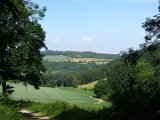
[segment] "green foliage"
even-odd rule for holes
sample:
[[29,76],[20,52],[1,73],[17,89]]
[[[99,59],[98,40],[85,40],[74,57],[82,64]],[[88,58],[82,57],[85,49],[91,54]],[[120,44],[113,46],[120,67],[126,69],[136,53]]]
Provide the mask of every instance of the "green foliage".
[[57,102],[42,103],[36,102],[38,103],[34,102],[27,107],[27,109],[28,109],[34,112],[34,111],[42,113],[46,115],[58,116],[59,115],[63,112],[61,111],[65,111],[69,109],[70,109],[71,106],[66,102],[61,102],[55,101]]
[[56,86],[59,87],[72,87],[73,86],[73,82],[74,78],[73,73],[69,73],[59,72],[61,73],[57,73],[53,74],[53,79],[52,77],[53,81],[55,81]]
[[[83,120],[81,119],[88,120],[92,119],[99,120],[106,120],[106,117],[107,119],[110,112],[110,108],[108,105],[107,109],[105,105],[100,108],[96,109],[85,109],[81,107],[81,108],[76,105],[70,105],[69,103],[65,102],[58,102],[60,101],[52,102],[43,102],[45,103],[39,102],[32,102],[18,101],[14,101],[10,99],[7,98],[3,99],[5,98],[1,99],[0,100],[1,101],[3,101],[0,104],[0,119],[7,120],[31,120],[28,118],[26,118],[20,113],[19,112],[20,109],[24,108],[31,111],[36,112],[38,112],[44,115],[54,116],[55,117],[65,120]],[[93,108],[97,107],[97,105],[91,107],[93,107]],[[96,111],[99,110],[101,111]],[[90,104],[89,102],[88,104]],[[81,105],[83,105],[82,103]],[[107,111],[107,115],[106,113]]]
[[[86,52],[82,52],[66,51],[48,51],[46,52],[41,52],[46,55],[43,62],[44,66],[49,70],[51,74],[53,74],[51,79],[47,79],[52,83],[53,83],[57,86],[71,87],[71,86],[75,87],[74,85],[82,84],[86,84],[100,79],[105,79],[107,76],[109,68],[107,67],[111,65],[103,64],[97,64],[93,62],[83,63],[72,62],[69,60],[71,56],[76,58],[75,53],[78,53],[83,55],[80,57],[92,57],[88,54],[92,55],[92,53],[87,53],[88,56],[85,56]],[[43,82],[43,78],[47,78],[42,76],[42,86],[53,86],[48,84],[48,83],[44,85],[43,83],[47,83],[45,81]],[[69,55],[69,53],[71,53],[70,57],[68,57]],[[98,52],[97,55],[99,55]],[[105,54],[104,54],[104,55],[108,56]],[[104,57],[100,56],[102,57],[101,59]],[[43,74],[44,76],[46,75],[44,74]],[[64,56],[65,55],[67,56]],[[74,84],[75,83],[77,84]]]
[[109,119],[110,117],[110,115],[112,111],[110,108],[105,108],[101,110],[97,111],[90,111],[82,109],[76,106],[73,106],[72,108],[62,112],[59,116],[61,118],[67,120],[112,120],[114,119]]
[[12,107],[3,105],[0,105],[0,112],[1,110],[0,115],[0,120],[32,120],[32,119],[24,117],[20,112],[19,114],[19,109],[17,108]]
[[[105,117],[108,117],[109,114],[103,114],[108,111],[109,113],[110,109],[108,106],[108,108],[104,108],[105,106],[102,107],[100,111],[88,109],[89,110],[81,108],[76,105],[71,105],[65,102],[61,102],[55,101],[57,102],[43,103],[34,103],[34,102],[30,104],[27,108],[28,109],[34,112],[38,112],[43,113],[43,114],[52,116],[65,120],[83,120],[81,119],[86,120],[106,120]],[[97,105],[93,106],[96,107],[96,106]]]
[[86,84],[97,80],[104,79],[106,78],[107,74],[107,70],[102,68],[104,67],[103,66],[101,67],[100,67],[96,69],[92,69],[85,71],[79,73],[77,78],[80,80],[81,80],[81,84]]
[[110,88],[109,85],[108,80],[99,80],[97,84],[96,84],[94,88],[94,92],[96,95],[96,97],[101,98],[105,98],[106,101],[111,91],[110,92]]
[[[156,111],[159,111],[159,107],[160,107],[158,102],[160,99],[159,93],[160,91],[160,82],[155,76],[155,68],[147,61],[142,60],[137,63],[136,67],[128,64],[123,63],[123,61],[114,66],[111,71],[108,78],[112,90],[111,93],[110,100],[111,100],[113,104],[113,108],[118,112],[118,114],[122,115],[121,117],[116,115],[117,114],[113,115],[116,116],[121,119],[134,120],[134,119],[139,120],[143,118],[144,120],[156,119],[158,115]],[[137,117],[142,114],[148,117]]]
[[48,72],[42,73],[41,80],[41,86],[45,86],[44,87],[46,86],[51,87],[56,87],[56,82],[57,81],[53,80],[53,74],[51,72],[47,71]]
[[52,62],[45,60],[44,59],[43,63],[46,68],[50,71],[56,71],[67,72],[71,72],[78,71],[76,72],[87,70],[93,68],[98,68],[96,67],[100,66],[94,63],[91,63],[83,64],[72,62]]
[[158,101],[160,101],[160,66],[160,46],[159,42],[160,34],[159,30],[160,14],[153,16],[153,19],[148,18],[142,27],[146,30],[147,34],[145,37],[145,43],[141,45],[141,46],[140,50],[135,50],[131,49],[130,48],[128,52],[123,52],[122,55],[121,60],[113,66],[111,68],[108,76],[108,80],[110,84],[112,91],[111,90],[110,100],[111,100],[113,104],[113,109],[115,110],[113,113],[113,119],[118,120],[116,119],[131,120],[142,120],[140,119],[149,120],[158,120],[159,118],[159,113],[158,113],[160,106]]
[[[38,112],[44,115],[50,115],[56,117],[57,119],[70,120],[112,120],[142,120],[140,119],[147,120],[159,120],[159,115],[158,115],[154,113],[147,114],[144,112],[139,112],[139,114],[136,113],[128,114],[122,112],[118,112],[112,109],[111,106],[104,107],[97,111],[97,110],[84,109],[79,107],[75,105],[71,105],[65,102],[51,102],[47,103],[35,102],[14,101],[7,99],[11,102],[9,104],[5,102],[4,101],[3,105],[0,105],[0,109],[1,113],[0,114],[0,118],[4,120],[30,120],[29,118],[25,118],[23,115],[18,112],[21,108],[24,108],[30,110],[34,112]],[[19,106],[18,108],[14,106]],[[93,106],[96,107],[97,105]],[[22,104],[24,106],[21,106]],[[21,105],[19,105],[20,103]],[[8,107],[9,106],[11,107]],[[132,117],[129,117],[130,116]]]
[[[129,51],[122,54],[122,58],[120,62],[116,64],[118,65],[113,66],[108,77],[110,84],[112,90],[110,99],[113,103],[114,108],[119,111],[120,111],[130,118],[127,119],[133,119],[130,114],[137,114],[138,117],[139,113],[151,115],[151,117],[154,113],[158,113],[160,106],[158,101],[160,101],[160,83],[159,78],[160,78],[159,74],[160,68],[160,46],[159,42],[160,34],[159,30],[160,14],[157,15],[155,15],[152,19],[148,18],[142,27],[146,30],[147,34],[145,37],[145,43],[141,45],[141,46],[140,50],[136,50],[129,49]],[[137,119],[141,119],[137,117],[136,120]],[[139,112],[134,112],[137,111]]]
[[79,84],[80,84],[80,80],[78,80],[74,79],[72,83],[73,84],[73,88],[78,88]]
[[138,79],[146,79],[150,77],[150,76],[154,76],[154,68],[150,63],[145,60],[141,60],[137,63],[136,70],[136,75]]
[[30,104],[30,102],[18,101],[13,101],[10,99],[6,97],[0,97],[0,120],[33,120],[29,118],[27,118],[24,116],[19,112],[20,110],[21,109],[26,106]]
[[87,51],[85,52],[71,51],[55,51],[49,50],[45,52],[41,52],[45,55],[61,55],[70,57],[81,58],[102,58],[111,59],[115,59],[119,58],[119,55],[115,54],[108,54],[96,53]]
[[0,75],[2,78],[3,93],[6,94],[7,92],[7,88],[6,81],[10,79],[18,80],[19,79],[33,84],[37,89],[40,83],[40,71],[44,71],[44,68],[42,64],[42,56],[40,52],[40,49],[45,47],[44,41],[45,39],[45,33],[42,28],[38,21],[39,20],[43,18],[46,8],[42,8],[42,9],[36,4],[32,3],[31,1],[19,0],[5,0],[7,1],[2,0],[0,6],[1,11],[0,14],[0,27],[1,25],[0,34],[0,39],[4,41],[1,42],[0,51]]
[[115,105],[117,109],[127,108],[130,106],[124,106],[129,104],[127,103],[132,100],[134,98],[135,100],[135,96],[132,96],[134,95],[130,93],[134,93],[132,88],[134,87],[135,79],[134,80],[135,75],[133,70],[131,66],[125,66],[125,64],[124,63],[120,63],[114,66],[113,67],[108,77],[108,78],[112,91],[110,99],[113,103],[113,105]]
[[[82,84],[86,84],[97,80],[106,78],[108,70],[107,66],[105,65],[98,65],[94,63],[88,63],[84,64],[72,62],[50,62],[45,60],[44,63],[44,67],[45,65],[47,69],[48,68],[49,71],[53,71],[48,73],[52,74],[50,78],[46,79],[46,80],[44,79],[43,78],[47,78],[45,73],[42,77],[42,86],[53,86],[48,84],[53,83],[57,86],[60,86],[69,87],[73,86],[76,81],[77,85]],[[44,84],[47,79],[47,81],[51,81],[46,84]],[[44,80],[44,82],[43,81]]]
[[160,13],[159,15],[160,11],[160,6],[159,8],[159,12],[158,14],[153,16],[153,18],[147,18],[145,22],[144,22],[142,27],[144,28],[147,33],[147,35],[145,37],[145,43],[141,45],[141,47],[146,49],[151,52],[155,51],[155,50],[158,48],[154,45],[160,42],[159,37],[160,39],[160,34],[159,30],[160,30],[159,26],[160,20]]

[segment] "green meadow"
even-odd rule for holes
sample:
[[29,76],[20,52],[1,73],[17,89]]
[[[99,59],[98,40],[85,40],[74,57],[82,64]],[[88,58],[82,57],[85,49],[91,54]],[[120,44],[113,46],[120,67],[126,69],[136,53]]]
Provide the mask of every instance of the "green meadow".
[[[111,105],[110,104],[105,102],[106,103],[97,104],[96,101],[89,97],[90,96],[94,96],[94,95],[93,91],[80,89],[80,88],[62,87],[56,88],[42,87],[41,86],[39,90],[36,90],[33,86],[29,85],[25,86],[24,84],[20,83],[14,84],[16,83],[8,83],[11,85],[15,87],[14,90],[14,91],[11,96],[12,99],[15,100],[31,101],[36,102],[43,102],[43,103],[59,101],[63,102],[67,102],[72,105],[76,105],[80,107],[81,108],[92,110],[96,110],[101,109],[105,106]],[[1,86],[0,88],[1,90]]]
[[43,56],[45,57],[42,59],[47,60],[51,62],[64,62],[69,60],[70,58],[70,57],[62,55],[51,55],[53,56],[49,55],[45,55],[47,56]]

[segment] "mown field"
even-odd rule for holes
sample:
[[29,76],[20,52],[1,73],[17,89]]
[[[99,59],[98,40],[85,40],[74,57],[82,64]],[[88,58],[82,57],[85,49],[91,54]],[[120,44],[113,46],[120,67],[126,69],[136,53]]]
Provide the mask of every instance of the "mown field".
[[113,60],[111,59],[97,58],[82,58],[70,57],[62,55],[46,55],[45,57],[44,55],[44,60],[48,60],[50,62],[66,62],[67,61],[79,63],[83,63],[94,62],[98,64],[105,64]]
[[79,88],[84,89],[88,90],[86,89],[91,90],[92,90],[97,83],[99,81],[95,81],[93,82],[92,82],[88,84],[80,85]]
[[69,61],[70,57],[61,55],[46,55],[46,57],[45,55],[43,59],[46,60],[50,61],[51,62],[62,62]]
[[[108,103],[96,104],[96,101],[90,98],[89,96],[94,96],[93,92],[88,90],[83,90],[79,88],[73,89],[75,88],[56,88],[42,87],[38,90],[35,90],[33,86],[29,85],[28,84],[26,88],[23,84],[17,83],[19,84],[8,83],[16,88],[13,89],[16,90],[12,93],[11,98],[13,98],[15,100],[33,101],[40,102],[47,102],[60,101],[64,101],[69,103],[73,105],[74,104],[75,104],[82,108],[86,109],[95,110],[100,109],[104,106],[106,106],[110,104]],[[0,88],[1,90],[1,86]]]

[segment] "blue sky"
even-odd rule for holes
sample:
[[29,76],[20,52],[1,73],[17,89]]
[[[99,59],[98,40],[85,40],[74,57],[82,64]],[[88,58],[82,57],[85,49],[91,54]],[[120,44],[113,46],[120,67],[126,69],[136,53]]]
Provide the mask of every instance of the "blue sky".
[[40,22],[46,32],[46,44],[49,50],[63,50],[86,51],[92,51],[102,53],[120,53],[120,51],[125,50],[131,47],[137,49],[139,45],[144,42],[144,38],[145,32],[142,27],[142,23],[146,20],[147,17],[151,17],[158,13],[158,4],[157,0],[33,0],[41,6],[46,6],[47,8],[46,16],[43,21]]

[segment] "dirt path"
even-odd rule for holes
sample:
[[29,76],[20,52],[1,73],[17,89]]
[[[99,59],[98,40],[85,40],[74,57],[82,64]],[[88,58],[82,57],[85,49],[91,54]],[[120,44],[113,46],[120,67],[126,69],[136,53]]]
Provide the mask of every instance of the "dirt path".
[[101,99],[95,98],[91,96],[89,96],[90,98],[96,101],[95,104],[100,104],[104,102],[106,102]]
[[30,117],[36,120],[59,120],[59,119],[48,116],[45,116],[41,114],[28,111],[29,110],[24,110],[24,109],[20,111],[21,113],[28,117]]

